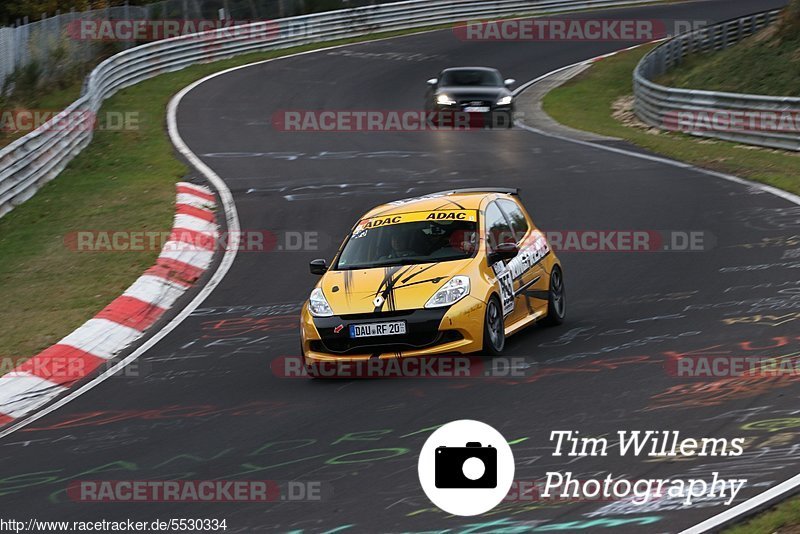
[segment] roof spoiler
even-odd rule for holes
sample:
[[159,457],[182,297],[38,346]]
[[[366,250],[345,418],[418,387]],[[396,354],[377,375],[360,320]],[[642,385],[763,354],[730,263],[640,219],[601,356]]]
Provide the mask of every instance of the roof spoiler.
[[441,191],[433,194],[436,195],[443,195],[467,193],[499,193],[519,196],[520,190],[519,188],[491,187],[482,188],[466,188]]

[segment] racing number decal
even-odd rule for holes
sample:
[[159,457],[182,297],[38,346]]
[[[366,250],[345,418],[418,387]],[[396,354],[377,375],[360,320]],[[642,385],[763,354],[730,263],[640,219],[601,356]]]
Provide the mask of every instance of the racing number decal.
[[514,308],[514,295],[512,274],[510,270],[505,270],[497,275],[497,278],[500,288],[503,312],[504,317],[505,316],[512,312]]

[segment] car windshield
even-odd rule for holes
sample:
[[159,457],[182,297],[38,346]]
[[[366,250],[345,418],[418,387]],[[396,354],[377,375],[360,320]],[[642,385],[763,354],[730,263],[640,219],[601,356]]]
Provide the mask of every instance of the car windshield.
[[[346,270],[449,261],[469,258],[475,256],[478,240],[476,216],[472,215],[470,220],[427,220],[369,227],[369,220],[361,222],[350,236],[338,259],[335,269]],[[442,217],[441,213],[431,212],[436,216]]]
[[452,70],[443,72],[440,85],[445,86],[471,86],[494,87],[501,87],[503,82],[498,72],[489,70],[467,69],[462,70]]

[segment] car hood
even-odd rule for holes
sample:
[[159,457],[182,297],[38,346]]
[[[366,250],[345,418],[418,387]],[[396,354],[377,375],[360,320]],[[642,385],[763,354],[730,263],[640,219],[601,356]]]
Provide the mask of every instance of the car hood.
[[455,98],[497,98],[512,94],[507,88],[501,87],[484,87],[442,86],[437,89],[437,94],[446,94]]
[[[354,270],[330,271],[323,276],[320,286],[335,315],[343,315],[421,309],[435,292],[453,276],[464,273],[467,267],[475,259],[469,258],[463,260]],[[380,296],[383,302],[378,305],[374,300]]]

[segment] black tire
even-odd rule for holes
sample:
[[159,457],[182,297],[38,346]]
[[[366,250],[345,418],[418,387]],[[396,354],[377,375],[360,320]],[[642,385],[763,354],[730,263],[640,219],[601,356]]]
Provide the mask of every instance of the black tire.
[[496,295],[492,295],[487,303],[484,322],[483,343],[483,353],[489,356],[498,356],[502,354],[505,344],[504,324],[502,310],[502,305]]
[[547,316],[542,320],[542,324],[549,326],[555,326],[563,323],[566,316],[566,294],[563,273],[559,266],[555,265],[550,276],[550,288],[549,292]]

